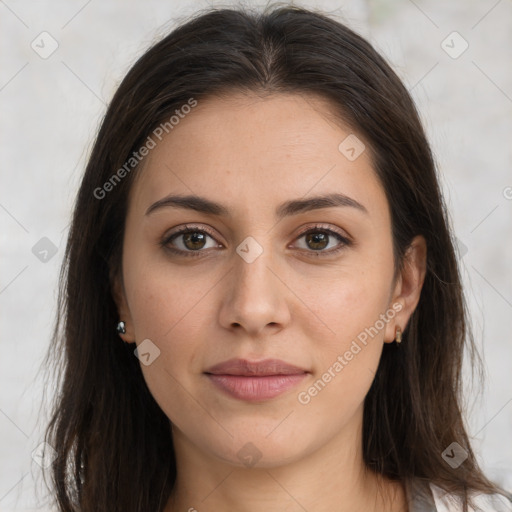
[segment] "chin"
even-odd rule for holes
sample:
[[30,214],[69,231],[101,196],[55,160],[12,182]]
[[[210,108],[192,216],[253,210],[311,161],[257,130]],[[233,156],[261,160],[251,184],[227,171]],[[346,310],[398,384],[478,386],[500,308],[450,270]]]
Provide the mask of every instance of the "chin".
[[254,432],[249,435],[241,431],[239,435],[235,435],[230,446],[209,446],[215,457],[221,459],[224,463],[241,468],[254,469],[267,469],[279,467],[299,460],[307,453],[307,447],[300,446],[301,443],[296,442],[289,436],[282,436],[287,439],[285,443],[282,437],[272,438],[272,433],[269,437],[270,430],[266,428],[259,434]]

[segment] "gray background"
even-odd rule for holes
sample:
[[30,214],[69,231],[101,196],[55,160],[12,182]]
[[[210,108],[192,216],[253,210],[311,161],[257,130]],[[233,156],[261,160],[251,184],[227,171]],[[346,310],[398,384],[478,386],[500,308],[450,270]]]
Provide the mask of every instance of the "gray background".
[[[81,0],[51,2],[0,0],[1,39],[0,74],[1,133],[0,244],[0,511],[46,510],[40,467],[31,455],[41,441],[46,408],[42,406],[43,374],[38,373],[48,344],[55,313],[56,285],[73,201],[95,131],[115,88],[135,59],[153,42],[189,14],[208,5],[229,6],[228,2]],[[477,388],[468,388],[468,424],[478,456],[489,476],[512,491],[512,345],[510,338],[512,313],[511,258],[512,204],[511,141],[512,115],[512,0],[452,1],[415,0],[327,1],[295,3],[326,10],[365,36],[385,55],[414,96],[429,134],[441,172],[443,186],[460,246],[460,256],[475,333],[487,371],[486,389],[479,396]],[[59,44],[55,52],[47,57],[53,39]]]

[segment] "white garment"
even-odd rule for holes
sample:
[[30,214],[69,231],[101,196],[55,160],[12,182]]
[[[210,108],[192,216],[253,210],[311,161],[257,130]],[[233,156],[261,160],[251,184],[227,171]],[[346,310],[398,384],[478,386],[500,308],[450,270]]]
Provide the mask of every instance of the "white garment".
[[[409,512],[463,512],[463,504],[461,499],[454,495],[449,493],[432,483],[427,484],[423,480],[415,478],[406,482],[406,489],[407,499],[409,506]],[[472,506],[468,506],[468,512],[512,512],[512,494],[508,494],[508,498],[500,494],[491,494],[493,495],[472,492],[473,502]]]
[[[473,507],[468,507],[468,512],[512,512],[512,500],[508,500],[505,496],[498,494],[488,495],[480,493],[481,494],[473,494],[474,498]],[[436,512],[463,512],[462,503],[453,496],[442,489],[433,484],[430,484],[436,507]]]

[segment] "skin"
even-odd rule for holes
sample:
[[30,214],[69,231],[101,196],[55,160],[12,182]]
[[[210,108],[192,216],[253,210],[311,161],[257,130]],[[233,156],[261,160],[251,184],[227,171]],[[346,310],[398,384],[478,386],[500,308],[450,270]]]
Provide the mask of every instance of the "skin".
[[[247,512],[290,511],[407,511],[403,487],[367,471],[362,458],[362,404],[375,375],[384,343],[394,342],[396,326],[404,329],[418,302],[425,273],[426,246],[423,237],[416,237],[406,255],[404,270],[395,279],[389,207],[383,189],[375,173],[368,148],[352,162],[337,147],[353,131],[328,116],[329,105],[320,98],[278,94],[263,98],[238,94],[227,99],[211,98],[200,102],[149,154],[131,190],[123,247],[122,272],[113,285],[120,318],[127,324],[123,340],[130,343],[151,339],[161,353],[149,366],[140,364],[150,392],[172,423],[178,478],[165,512],[237,510]],[[256,360],[278,358],[312,372],[298,387],[270,400],[251,403],[226,396],[202,373],[212,365],[234,357]],[[306,404],[299,403],[298,394],[311,386],[348,350],[358,335],[396,304],[401,309],[323,389]],[[274,212],[282,202],[338,192],[360,203],[367,212],[348,206],[319,208],[278,219]],[[229,216],[220,216],[167,206],[145,215],[150,205],[170,194],[199,195],[226,206]],[[172,254],[158,242],[190,222],[211,230],[215,236],[188,243],[182,234],[167,245],[200,255],[196,258]],[[320,247],[299,232],[308,227],[318,234],[317,224],[340,233],[352,242],[336,253],[328,253],[341,243],[333,234]],[[235,251],[248,235],[254,238],[264,251],[250,264]],[[250,441],[261,457],[254,466],[245,465],[236,454]]]

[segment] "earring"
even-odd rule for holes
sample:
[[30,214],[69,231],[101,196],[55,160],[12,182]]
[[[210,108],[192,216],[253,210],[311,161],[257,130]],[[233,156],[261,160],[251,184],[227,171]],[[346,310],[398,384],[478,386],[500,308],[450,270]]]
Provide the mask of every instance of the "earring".
[[395,336],[395,340],[397,344],[400,344],[402,340],[402,332],[399,326],[396,327]]
[[119,334],[124,334],[126,333],[125,322],[123,321],[119,321],[117,325],[116,329]]

